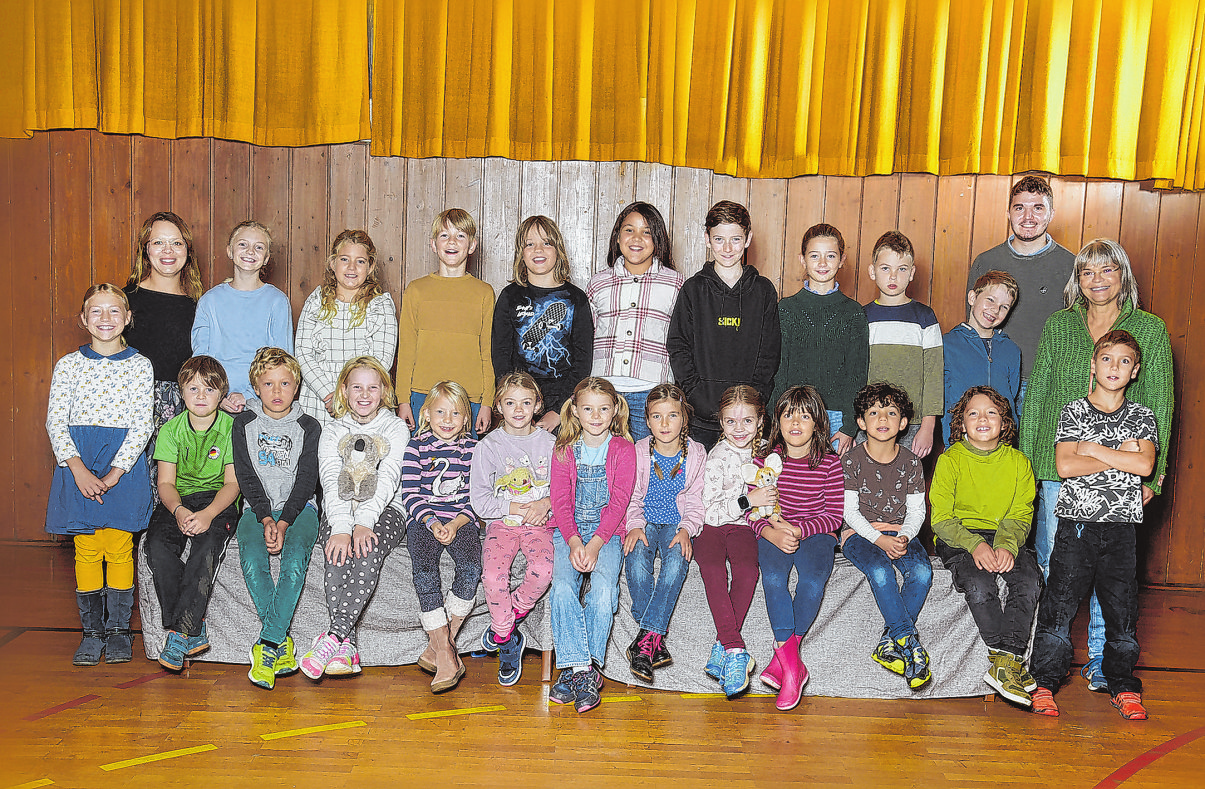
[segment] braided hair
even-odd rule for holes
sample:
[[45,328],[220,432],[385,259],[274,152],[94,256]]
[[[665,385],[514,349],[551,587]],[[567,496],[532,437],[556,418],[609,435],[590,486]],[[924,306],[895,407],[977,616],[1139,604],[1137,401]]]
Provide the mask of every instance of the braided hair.
[[[670,473],[670,478],[676,477],[678,473],[685,473],[685,467],[688,451],[688,432],[690,416],[693,410],[687,401],[686,396],[682,389],[673,383],[663,383],[653,388],[646,397],[646,414],[656,404],[667,401],[678,404],[682,414],[682,426],[679,438],[679,451],[681,456],[678,462]],[[654,456],[654,441],[650,440],[649,444],[650,460],[653,468],[659,479],[664,479],[663,473]]]

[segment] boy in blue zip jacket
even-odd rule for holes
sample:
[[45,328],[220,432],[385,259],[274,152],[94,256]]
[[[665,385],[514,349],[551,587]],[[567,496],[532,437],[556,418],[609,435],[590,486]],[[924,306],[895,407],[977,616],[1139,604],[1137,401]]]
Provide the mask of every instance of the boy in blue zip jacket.
[[[943,336],[944,356],[944,397],[947,404],[956,404],[970,387],[980,385],[991,386],[1004,396],[1013,412],[1014,420],[1018,419],[1017,402],[1021,379],[1021,350],[1000,328],[1019,295],[1019,285],[1012,275],[998,270],[992,270],[979,277],[967,295],[969,310],[967,321],[959,325]],[[942,419],[943,435],[946,446],[950,445],[951,414],[947,412]]]

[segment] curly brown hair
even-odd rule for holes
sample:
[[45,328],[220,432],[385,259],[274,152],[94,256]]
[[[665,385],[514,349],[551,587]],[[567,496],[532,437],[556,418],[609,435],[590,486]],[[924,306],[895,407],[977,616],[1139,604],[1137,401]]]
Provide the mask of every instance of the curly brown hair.
[[965,437],[965,411],[971,399],[978,395],[985,395],[1000,412],[1002,421],[1000,438],[1001,442],[1014,446],[1018,436],[1017,426],[1010,404],[1007,399],[992,387],[985,385],[980,385],[969,388],[954,406],[949,411],[952,418],[950,432],[951,445]]
[[368,273],[364,283],[360,286],[355,298],[350,306],[351,326],[355,327],[363,324],[366,317],[368,304],[384,292],[376,276],[376,248],[370,236],[364,230],[354,229],[345,229],[336,236],[331,245],[331,251],[324,268],[323,281],[320,287],[320,306],[318,318],[330,324],[337,313],[336,296],[337,288],[333,265],[340,252],[341,247],[347,244],[358,244],[366,249],[368,260]]

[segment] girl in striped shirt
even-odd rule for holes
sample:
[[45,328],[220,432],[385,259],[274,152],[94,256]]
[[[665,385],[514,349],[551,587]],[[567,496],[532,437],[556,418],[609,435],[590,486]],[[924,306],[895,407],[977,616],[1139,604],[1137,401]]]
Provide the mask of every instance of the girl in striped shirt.
[[[418,660],[419,667],[435,675],[430,686],[435,694],[455,687],[466,670],[455,649],[455,639],[465,618],[472,611],[482,571],[482,556],[476,516],[470,505],[470,466],[477,441],[469,435],[471,404],[467,390],[458,383],[443,380],[429,390],[418,415],[418,431],[408,444],[403,459],[401,486],[403,493],[403,505],[408,521],[406,544],[412,559],[413,579],[420,606],[420,619],[430,644]],[[446,602],[443,596],[439,560],[446,549],[455,562],[455,575]]]
[[[827,437],[831,435],[826,406],[813,386],[794,386],[783,392],[777,403],[769,448],[781,456],[783,467],[777,482],[780,511],[751,522],[758,535],[759,561],[769,618],[777,642],[774,657],[760,676],[762,682],[778,690],[777,709],[785,711],[797,706],[809,674],[800,657],[800,644],[818,614],[824,589],[833,567],[837,532],[842,525],[844,481],[840,459],[833,451]],[[798,571],[798,583],[793,597],[788,589],[792,566]],[[765,457],[755,460],[759,467],[765,463]]]

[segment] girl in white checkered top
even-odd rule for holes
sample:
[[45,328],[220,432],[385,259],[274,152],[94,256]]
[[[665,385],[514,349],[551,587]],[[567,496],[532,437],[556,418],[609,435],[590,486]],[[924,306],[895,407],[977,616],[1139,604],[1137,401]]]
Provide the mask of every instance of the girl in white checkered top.
[[325,425],[332,421],[331,410],[338,377],[346,362],[363,355],[375,357],[386,370],[392,366],[397,345],[398,330],[397,313],[391,296],[383,291],[376,277],[376,248],[369,236],[364,230],[344,230],[333,240],[322,283],[306,300],[298,320],[295,346],[303,377],[299,400],[302,410]]
[[646,202],[635,202],[624,207],[614,225],[609,242],[607,257],[608,268],[592,277],[586,289],[593,315],[595,328],[592,375],[606,378],[628,403],[634,441],[649,435],[645,418],[645,399],[657,384],[673,382],[666,342],[673,310],[685,278],[674,269],[669,235],[660,211]]

